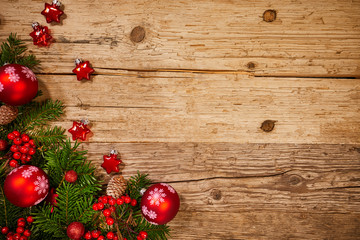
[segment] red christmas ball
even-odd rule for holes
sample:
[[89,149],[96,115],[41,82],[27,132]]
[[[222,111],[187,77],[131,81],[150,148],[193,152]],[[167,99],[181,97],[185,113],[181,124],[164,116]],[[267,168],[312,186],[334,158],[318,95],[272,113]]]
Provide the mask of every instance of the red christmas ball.
[[83,224],[79,222],[73,222],[69,224],[67,228],[67,234],[70,239],[77,240],[82,239],[80,238],[84,235],[85,229],[85,228]]
[[149,222],[153,224],[160,225],[165,224],[172,220],[176,215],[179,209],[180,205],[180,200],[178,195],[174,188],[167,184],[163,183],[159,183],[151,186],[146,190],[142,198],[141,203],[141,208],[142,214]]
[[0,139],[0,151],[3,151],[7,149],[8,145],[7,141],[2,139]]
[[75,172],[77,171],[71,170],[70,170],[66,172],[65,176],[65,180],[70,183],[72,183],[76,182],[76,181],[78,177],[77,173]]
[[38,82],[36,77],[34,73],[28,68],[24,66],[17,64],[8,64],[0,67],[0,101],[12,106],[17,106],[25,104],[29,102],[36,96],[38,89]]
[[27,165],[23,165],[11,171],[6,178],[4,184],[4,191],[5,195],[10,202],[15,205],[19,207],[28,207],[33,206],[38,204],[45,199],[48,194],[49,190],[49,184],[48,177],[45,172],[41,169],[35,166]]

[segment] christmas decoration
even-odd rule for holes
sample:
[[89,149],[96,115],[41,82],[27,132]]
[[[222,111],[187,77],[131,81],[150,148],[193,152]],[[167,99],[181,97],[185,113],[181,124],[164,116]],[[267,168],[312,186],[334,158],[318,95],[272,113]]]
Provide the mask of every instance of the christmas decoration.
[[8,139],[13,141],[14,144],[10,147],[10,151],[13,152],[12,157],[15,158],[9,162],[10,166],[15,167],[19,166],[18,165],[18,161],[16,160],[19,160],[24,164],[28,162],[32,159],[32,157],[36,152],[36,146],[34,140],[29,138],[30,137],[26,134],[19,134],[21,133],[15,130],[14,131],[8,134],[7,137]]
[[78,177],[76,171],[72,170],[70,170],[66,172],[65,175],[65,181],[70,182],[68,183],[72,183],[76,182],[76,181]]
[[77,240],[81,239],[81,238],[84,234],[85,228],[83,224],[79,222],[72,222],[67,228],[67,235],[70,239]]
[[12,170],[6,178],[4,184],[4,191],[5,195],[10,202],[15,205],[19,207],[28,207],[33,206],[38,204],[45,199],[47,195],[49,190],[49,186],[48,177],[45,172],[41,169],[35,166],[28,165],[24,165],[19,167]]
[[50,34],[50,32],[47,26],[42,26],[37,22],[35,22],[32,24],[33,32],[30,33],[30,35],[33,39],[33,43],[34,45],[43,46],[49,46],[51,42],[52,38],[52,37]]
[[6,105],[2,105],[0,108],[0,125],[5,125],[10,123],[14,120],[15,120],[18,115],[18,108],[13,106]]
[[61,3],[59,1],[55,0],[53,0],[52,4],[45,3],[45,7],[41,14],[45,16],[47,23],[51,23],[53,21],[60,23],[60,16],[63,15],[64,11],[60,10]]
[[0,139],[0,151],[2,151],[6,150],[8,146],[8,142],[6,140]]
[[107,194],[108,195],[114,198],[118,198],[122,196],[123,195],[125,191],[127,186],[127,182],[126,181],[122,175],[118,175],[120,176],[113,176],[110,180],[107,186],[106,192]]
[[7,65],[0,67],[0,101],[12,106],[17,106],[25,104],[29,102],[36,96],[38,89],[38,82],[36,77],[34,73],[28,68],[19,64],[7,64]]
[[5,235],[8,240],[16,240],[14,239],[27,240],[32,234],[32,232],[27,228],[30,228],[33,221],[32,216],[28,216],[26,221],[25,222],[25,218],[19,218],[17,221],[15,232],[11,231],[10,232],[10,228],[6,226],[1,228],[1,233]]
[[153,185],[146,190],[142,198],[141,205],[141,210],[143,215],[150,223],[155,224],[165,224],[172,220],[176,215],[179,209],[180,205],[180,200],[178,195],[174,188],[167,184],[163,183],[159,183]]
[[117,158],[117,151],[113,150],[112,150],[109,155],[104,155],[103,158],[104,162],[101,165],[106,171],[109,175],[112,172],[119,172],[119,166],[117,166],[123,162],[121,160]]
[[78,59],[75,60],[76,67],[71,71],[77,75],[77,80],[80,81],[84,78],[88,80],[90,80],[90,73],[91,75],[94,71],[94,69],[90,67],[90,65],[89,61],[87,61],[83,62],[82,60]]
[[75,140],[80,140],[85,141],[86,139],[88,134],[92,132],[90,130],[88,127],[88,121],[86,120],[82,120],[80,121],[73,121],[73,126],[68,131],[72,134],[72,138],[75,142]]

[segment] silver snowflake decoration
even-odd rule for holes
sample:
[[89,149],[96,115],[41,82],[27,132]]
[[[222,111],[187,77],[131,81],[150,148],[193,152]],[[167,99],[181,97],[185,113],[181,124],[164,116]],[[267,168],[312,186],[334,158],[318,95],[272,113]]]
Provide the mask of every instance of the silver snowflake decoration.
[[10,82],[17,82],[21,79],[20,78],[18,74],[17,75],[15,71],[16,71],[14,67],[13,66],[9,66],[5,68],[4,72],[7,74],[9,74],[9,78]]
[[22,73],[23,73],[25,74],[28,79],[29,77],[32,81],[36,81],[37,79],[34,73],[28,68],[24,66],[22,66]]
[[148,210],[146,206],[142,206],[142,213],[146,216],[147,216],[151,219],[156,219],[157,217],[157,216],[156,212],[152,211],[153,210]]
[[161,183],[159,184],[165,187],[167,187],[167,188],[171,193],[175,194],[176,192],[174,188],[173,188],[169,185],[165,183]]
[[46,176],[38,176],[36,181],[34,183],[36,187],[35,186],[35,191],[37,191],[39,195],[44,194],[48,191],[49,186],[48,184],[48,180],[44,177]]
[[1,93],[4,89],[4,87],[2,83],[0,83],[0,91]]
[[146,199],[150,201],[150,205],[154,205],[159,206],[160,204],[161,203],[165,201],[166,194],[164,193],[164,189],[160,188],[153,188],[155,189],[149,192],[149,196]]
[[23,178],[30,178],[32,174],[32,171],[28,170],[24,170],[21,174]]

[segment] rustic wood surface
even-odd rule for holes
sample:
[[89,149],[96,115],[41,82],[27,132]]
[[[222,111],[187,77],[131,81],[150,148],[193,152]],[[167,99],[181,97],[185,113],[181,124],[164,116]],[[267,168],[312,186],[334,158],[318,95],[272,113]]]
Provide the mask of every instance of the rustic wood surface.
[[[179,192],[181,200],[180,212],[171,223],[173,240],[210,239],[360,239],[360,78],[360,8],[360,0],[269,0],[244,1],[218,0],[170,1],[159,0],[109,1],[62,0],[65,15],[60,24],[47,24],[41,13],[45,1],[0,0],[0,41],[4,41],[12,31],[28,43],[29,48],[42,62],[42,69],[37,72],[44,98],[60,99],[66,106],[66,112],[62,119],[54,124],[70,128],[73,120],[90,119],[93,136],[80,147],[88,152],[88,157],[98,168],[97,174],[106,183],[110,177],[100,166],[102,156],[112,149],[118,149],[123,159],[122,173],[127,177],[139,171],[149,173],[153,181],[170,183]],[[50,27],[55,41],[49,48],[40,48],[33,45],[29,34],[33,20]],[[76,57],[90,61],[96,72],[89,81],[77,81],[72,71]]]

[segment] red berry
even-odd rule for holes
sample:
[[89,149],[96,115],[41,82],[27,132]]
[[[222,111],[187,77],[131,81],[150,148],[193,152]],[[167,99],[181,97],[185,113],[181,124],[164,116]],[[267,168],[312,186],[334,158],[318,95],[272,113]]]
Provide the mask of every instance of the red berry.
[[137,240],[143,240],[143,239],[139,234],[137,237]]
[[16,130],[15,129],[12,133],[16,136],[14,137],[20,137],[20,132],[19,132]]
[[21,235],[18,233],[16,233],[12,236],[14,240],[15,238],[17,240],[18,238],[19,240]]
[[136,206],[137,204],[137,203],[136,199],[132,199],[130,203],[132,206]]
[[23,134],[22,133],[21,138],[23,142],[28,142],[30,139],[28,135],[27,134]]
[[108,232],[107,235],[108,240],[109,239],[113,239],[114,237],[114,233],[112,232]]
[[147,232],[145,231],[140,231],[139,234],[143,239],[146,239],[148,236]]
[[27,240],[29,239],[25,236],[21,236],[19,240]]
[[18,160],[19,159],[21,158],[21,153],[20,152],[16,152],[13,154],[13,158]]
[[11,140],[15,139],[16,135],[15,137],[14,133],[9,133],[7,136],[8,139]]
[[1,230],[2,234],[7,234],[9,232],[9,228],[7,227],[3,227]]
[[21,221],[17,223],[17,226],[20,227],[25,227],[26,223],[25,221]]
[[13,140],[14,144],[19,145],[23,144],[22,143],[22,142],[21,138],[18,137]]
[[27,229],[27,230],[24,231],[23,235],[27,237],[31,236],[31,231]]
[[27,155],[26,160],[28,162],[33,158],[29,155]]
[[94,238],[98,238],[100,235],[100,231],[98,230],[93,230],[91,233],[92,237]]
[[70,183],[72,183],[76,182],[76,181],[78,177],[77,173],[75,172],[77,171],[71,170],[70,170],[66,172],[65,175],[65,180]]
[[109,209],[111,212],[115,212],[116,209],[115,206],[110,206]]
[[27,155],[26,154],[22,154],[20,160],[23,161],[21,162],[26,161],[27,157]]
[[17,145],[13,145],[10,147],[10,151],[15,152],[19,151],[19,149]]
[[98,205],[98,203],[95,203],[95,205],[94,203],[92,207],[94,211],[98,211],[99,210]]
[[17,161],[13,159],[13,161],[12,159],[9,163],[10,167],[11,167],[15,168],[19,166],[18,162]]
[[110,217],[107,217],[106,220],[107,225],[113,225],[114,223],[114,219]]
[[98,209],[101,210],[104,208],[104,203],[100,202],[98,204]]
[[34,155],[36,153],[36,149],[34,148],[30,148],[28,151],[28,152],[30,155]]
[[98,240],[105,240],[105,237],[101,235],[101,236],[98,237]]
[[28,216],[26,220],[28,223],[33,223],[34,221],[33,217],[32,216]]
[[116,199],[112,198],[108,201],[109,204],[113,206],[114,205],[116,204]]
[[126,196],[124,200],[125,203],[130,203],[131,202],[131,198],[128,196]]
[[31,146],[35,147],[35,142],[32,138],[31,140],[28,141],[30,142],[28,142]]
[[24,146],[28,148],[32,147],[31,146],[28,142],[23,145]]
[[122,205],[124,202],[122,198],[118,198],[116,201],[116,202],[118,205]]
[[90,239],[92,238],[91,232],[89,231],[85,233],[84,238],[89,240]]
[[108,200],[107,196],[103,196],[102,199],[102,201],[101,202],[105,204],[109,203],[108,202]]
[[105,217],[109,217],[111,214],[111,210],[109,209],[105,209],[104,211],[103,209],[103,214]]
[[2,139],[0,139],[0,151],[3,151],[7,149],[8,145],[7,141]]
[[[114,240],[119,240],[117,236],[115,235],[113,239]],[[123,240],[128,240],[125,238],[123,238]]]
[[25,231],[23,227],[17,227],[16,232],[19,233],[23,233]]
[[29,148],[28,148],[24,146],[23,145],[20,149],[20,152],[23,153],[28,153],[29,152]]

